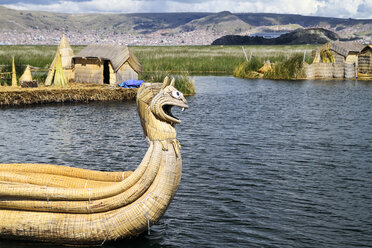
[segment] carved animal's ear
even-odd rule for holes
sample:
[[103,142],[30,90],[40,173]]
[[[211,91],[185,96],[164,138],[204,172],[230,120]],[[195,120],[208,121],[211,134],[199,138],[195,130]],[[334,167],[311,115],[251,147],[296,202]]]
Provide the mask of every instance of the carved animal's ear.
[[163,89],[168,86],[170,85],[169,78],[167,75],[164,79],[162,86]]
[[174,87],[175,85],[175,78],[172,78],[172,80],[170,84],[170,85]]

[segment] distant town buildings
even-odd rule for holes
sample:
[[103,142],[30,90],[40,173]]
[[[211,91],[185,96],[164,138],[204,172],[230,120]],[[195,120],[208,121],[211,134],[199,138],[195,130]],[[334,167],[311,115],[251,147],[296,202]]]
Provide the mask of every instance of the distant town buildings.
[[[210,45],[213,41],[221,36],[221,34],[217,34],[205,31],[194,31],[178,33],[177,34],[171,33],[162,30],[147,34],[141,34],[135,35],[130,33],[104,32],[87,31],[83,33],[68,31],[63,32],[69,40],[71,45],[103,44],[134,45]],[[55,31],[35,29],[29,29],[24,31],[4,30],[0,31],[0,45],[55,45],[59,44],[62,31],[55,30]]]
[[[215,40],[225,35],[232,34],[228,31],[217,32],[213,30],[206,30],[200,29],[186,32],[164,29],[149,33],[143,34],[136,34],[127,32],[97,31],[87,30],[83,33],[74,31],[64,30],[31,29],[21,30],[23,31],[13,30],[8,30],[4,29],[0,30],[0,45],[58,45],[63,32],[69,40],[71,45],[77,45],[100,44],[110,45],[114,44],[119,45],[142,45],[154,46],[161,45],[209,45]],[[269,38],[273,38],[290,31],[282,31],[274,32],[270,31],[264,32],[257,28],[241,35],[261,36]],[[372,44],[372,36],[362,36],[358,41],[364,44]],[[341,37],[354,38],[354,36],[350,36],[351,30],[347,28],[339,32]],[[365,27],[361,26],[357,32],[364,32]],[[331,30],[333,28],[327,27]]]

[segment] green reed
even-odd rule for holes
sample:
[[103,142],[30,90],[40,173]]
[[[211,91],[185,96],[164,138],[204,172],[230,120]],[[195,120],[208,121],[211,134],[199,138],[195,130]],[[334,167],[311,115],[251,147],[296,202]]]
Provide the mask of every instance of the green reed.
[[[143,68],[142,78],[150,77],[147,74],[153,74],[153,78],[163,74],[182,75],[232,75],[238,66],[245,62],[246,58],[243,52],[242,46],[132,46],[130,48],[142,64]],[[17,68],[17,75],[22,74],[25,66],[28,64],[34,67],[45,69],[49,68],[57,50],[57,46],[50,46],[2,45],[0,48],[0,64],[3,72],[5,66],[8,71],[11,64],[12,56],[15,56]],[[269,60],[272,62],[282,62],[294,54],[306,54],[305,58],[307,62],[311,61],[311,51],[316,47],[313,45],[288,45],[268,46],[243,46],[247,56],[250,61],[249,66],[257,67],[259,62],[262,65],[264,61]],[[33,72],[38,81],[45,79],[46,74]],[[84,46],[71,46],[76,55]],[[243,67],[246,74],[252,70]],[[250,64],[254,61],[254,65]]]
[[[304,62],[304,58],[303,54],[292,54],[289,58],[282,56],[266,58],[253,58],[248,62],[244,62],[235,68],[234,73],[234,77],[245,78],[259,78],[261,77],[269,79],[296,79],[305,77],[303,66]],[[262,74],[260,74],[256,71],[268,60],[271,62],[272,69]],[[306,57],[305,60],[306,63]]]
[[[139,47],[135,46],[130,48],[142,63],[143,67],[143,71],[148,72],[166,71],[173,72],[179,72],[186,71],[192,75],[199,74],[205,74],[212,75],[225,74],[232,75],[235,68],[240,64],[246,60],[241,46],[181,46],[163,47],[143,46]],[[255,58],[263,60],[271,59],[274,60],[283,59],[295,53],[304,53],[306,50],[306,57],[311,57],[311,52],[316,46],[306,45],[286,46],[244,46],[248,59]]]
[[[232,75],[235,68],[246,59],[241,46],[133,46],[129,47],[142,63],[144,72],[168,71],[169,72],[187,72],[191,75],[198,74],[202,74],[217,75],[222,73]],[[54,57],[58,46],[46,46],[40,45],[36,46],[16,45],[2,45],[0,48],[0,65],[10,64],[13,55],[22,64],[42,68],[48,68]],[[297,45],[287,46],[282,45],[278,46],[243,46],[249,59],[253,57],[266,59],[272,57],[287,57],[295,53],[302,53],[306,50],[306,57],[310,56],[312,50],[316,47],[311,45]],[[76,55],[83,47],[82,46],[71,46]]]
[[141,74],[139,78],[147,82],[163,82],[164,79],[167,75],[170,79],[175,78],[175,88],[182,92],[185,95],[194,95],[195,93],[195,88],[193,80],[192,80],[187,72],[182,72],[178,74],[173,74],[169,72],[159,71],[155,72],[150,72],[152,73],[145,72]]

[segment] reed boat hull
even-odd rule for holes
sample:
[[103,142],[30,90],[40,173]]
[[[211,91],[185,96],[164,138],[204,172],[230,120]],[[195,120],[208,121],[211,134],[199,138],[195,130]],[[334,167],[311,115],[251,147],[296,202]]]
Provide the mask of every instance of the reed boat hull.
[[[145,185],[146,189],[139,195],[135,201],[110,210],[94,213],[68,213],[68,211],[55,212],[51,209],[37,210],[30,210],[12,209],[10,205],[5,210],[3,206],[0,210],[0,237],[6,239],[15,239],[28,240],[75,245],[88,244],[99,245],[109,241],[136,236],[146,231],[162,217],[174,196],[180,181],[181,176],[182,164],[181,157],[178,157],[173,145],[170,141],[165,150],[162,143],[158,141],[152,141],[149,150],[152,154],[147,154],[149,158],[145,167],[147,171],[156,166],[156,174],[150,185]],[[84,203],[87,209],[101,199],[88,201],[78,201],[74,203]],[[138,182],[145,180],[146,171],[139,178],[128,190],[135,186],[137,189]],[[2,195],[0,202],[15,202],[18,200],[5,200],[8,196]],[[136,174],[137,169],[127,179],[130,180],[131,176]],[[117,183],[118,184],[123,183],[126,179]],[[49,201],[51,204],[57,201]],[[156,161],[156,163],[151,163],[151,161]],[[28,187],[25,183],[24,187]],[[49,200],[45,200],[46,204]],[[30,202],[35,201],[31,199]]]
[[24,164],[0,164],[0,238],[29,240],[72,245],[100,245],[106,242],[139,235],[160,219],[164,214],[176,192],[180,181],[182,162],[180,154],[180,144],[176,138],[176,132],[174,125],[181,121],[172,115],[171,110],[173,106],[188,108],[186,100],[181,93],[174,88],[174,79],[171,83],[167,77],[162,84],[143,84],[137,94],[137,106],[144,134],[149,141],[149,147],[140,165],[132,172],[101,172],[56,165]]

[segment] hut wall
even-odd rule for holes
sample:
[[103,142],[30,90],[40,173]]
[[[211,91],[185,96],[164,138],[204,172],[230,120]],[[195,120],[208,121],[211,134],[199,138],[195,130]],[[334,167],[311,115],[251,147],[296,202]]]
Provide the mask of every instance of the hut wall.
[[331,63],[317,63],[319,64],[314,64],[314,78],[318,79],[322,79],[331,78],[333,77],[333,64]]
[[116,83],[118,84],[127,80],[132,79],[138,79],[138,73],[132,68],[128,62],[125,62],[120,68],[117,72],[117,74]]
[[109,71],[110,77],[109,84],[112,85],[116,85],[116,81],[117,77],[115,72],[110,62],[109,65]]
[[306,64],[304,66],[306,77],[308,79],[313,79],[315,78],[314,71],[314,64],[318,64],[319,63],[314,63],[310,65]]
[[66,77],[68,82],[71,81],[73,81],[75,77],[75,70],[73,69],[63,69],[63,71]]
[[[345,63],[314,63],[310,65],[305,65],[305,71],[307,80],[308,79],[325,79],[338,78],[340,79],[345,77]],[[354,73],[354,78],[355,76],[355,70],[352,71],[348,73]]]
[[334,63],[333,65],[333,69],[332,74],[333,72],[333,78],[340,78],[338,79],[344,78],[344,63]]
[[103,83],[103,62],[98,60],[99,59],[84,59],[76,58],[75,61],[75,82],[86,83],[104,84]]
[[332,50],[332,54],[335,60],[335,63],[344,63],[345,61],[345,57],[340,54],[333,51]]
[[353,64],[347,63],[343,64],[345,65],[345,78],[348,79],[352,79],[356,77],[355,69],[355,65]]
[[370,49],[362,51],[358,58],[358,72],[364,74],[366,74],[366,76],[371,75],[372,77],[372,49]]
[[345,62],[350,64],[357,63],[358,63],[358,53],[352,52],[350,52],[348,56],[346,58]]

